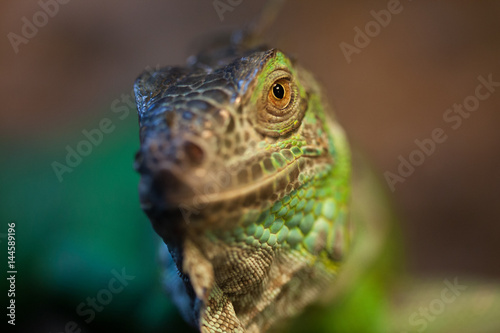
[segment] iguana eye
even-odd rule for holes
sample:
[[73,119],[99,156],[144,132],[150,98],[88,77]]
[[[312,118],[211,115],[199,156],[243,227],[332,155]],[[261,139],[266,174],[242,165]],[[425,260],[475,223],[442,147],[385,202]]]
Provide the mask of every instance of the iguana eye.
[[268,94],[268,99],[276,108],[281,109],[287,107],[291,100],[291,91],[290,84],[289,80],[285,79],[277,79],[271,87]]
[[287,67],[280,67],[272,70],[264,76],[261,89],[255,90],[258,97],[256,101],[256,115],[255,129],[262,134],[273,137],[279,137],[287,134],[299,127],[307,107],[307,100],[305,92],[302,95],[299,89],[300,85],[293,73]]

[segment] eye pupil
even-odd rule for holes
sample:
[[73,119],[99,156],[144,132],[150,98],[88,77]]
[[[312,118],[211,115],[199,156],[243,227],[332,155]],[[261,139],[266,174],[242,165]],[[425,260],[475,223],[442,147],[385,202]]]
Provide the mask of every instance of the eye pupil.
[[278,99],[283,99],[285,95],[285,90],[283,86],[281,84],[277,83],[273,86],[273,95]]
[[290,80],[285,78],[276,80],[268,89],[267,98],[268,102],[271,106],[280,110],[285,110],[290,103],[292,99],[294,93],[291,86]]

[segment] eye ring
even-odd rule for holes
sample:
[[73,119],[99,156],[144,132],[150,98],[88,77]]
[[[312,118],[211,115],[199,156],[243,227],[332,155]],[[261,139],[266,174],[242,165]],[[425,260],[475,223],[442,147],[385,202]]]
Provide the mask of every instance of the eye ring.
[[271,105],[280,110],[285,108],[289,105],[292,98],[292,90],[290,84],[290,80],[286,78],[280,78],[273,83],[270,88],[268,92],[268,100]]
[[261,93],[260,99],[258,99],[255,123],[255,129],[261,134],[272,137],[278,137],[286,135],[300,126],[308,105],[305,91],[300,90],[300,86],[290,71],[286,68],[278,68],[267,75],[262,90],[258,89]]

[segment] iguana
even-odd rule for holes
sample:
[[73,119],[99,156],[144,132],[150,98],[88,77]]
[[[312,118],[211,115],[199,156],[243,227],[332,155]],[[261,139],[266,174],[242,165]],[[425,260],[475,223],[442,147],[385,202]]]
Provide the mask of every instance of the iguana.
[[[324,332],[411,332],[416,331],[457,332],[465,326],[450,320],[445,312],[440,317],[445,326],[434,323],[436,316],[420,320],[418,294],[423,294],[416,284],[409,284],[416,292],[391,293],[402,274],[398,269],[398,237],[389,203],[367,164],[359,157],[353,158],[344,132],[330,109],[320,86],[311,74],[281,50],[254,45],[253,35],[235,39],[226,46],[211,48],[188,59],[187,66],[171,66],[142,74],[134,84],[139,117],[141,147],[136,158],[136,167],[141,176],[139,188],[141,205],[164,242],[165,285],[184,317],[202,332],[265,332],[269,330]],[[447,308],[462,309],[477,293],[465,293]],[[474,325],[475,332],[496,332],[492,320],[478,321],[486,326]],[[421,298],[427,304],[439,295],[445,284],[432,284],[437,291]],[[491,313],[500,308],[496,298],[481,308]]]

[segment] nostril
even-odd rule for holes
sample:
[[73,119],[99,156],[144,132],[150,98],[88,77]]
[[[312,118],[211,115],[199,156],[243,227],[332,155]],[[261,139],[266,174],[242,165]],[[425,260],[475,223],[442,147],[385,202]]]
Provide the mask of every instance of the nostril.
[[184,151],[189,162],[194,166],[200,166],[203,162],[205,157],[205,153],[203,149],[198,145],[190,141],[186,141],[184,144]]

